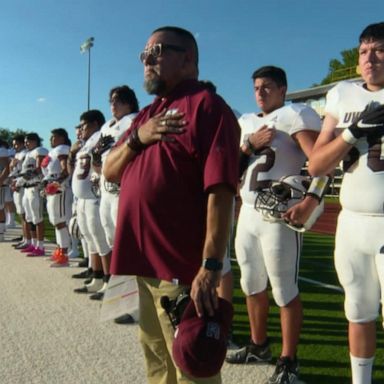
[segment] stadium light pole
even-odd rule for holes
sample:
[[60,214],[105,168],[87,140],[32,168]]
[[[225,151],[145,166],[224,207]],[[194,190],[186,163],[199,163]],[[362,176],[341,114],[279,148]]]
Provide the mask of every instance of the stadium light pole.
[[87,105],[88,111],[90,108],[90,94],[91,74],[91,49],[93,46],[94,41],[94,37],[89,37],[80,47],[80,52],[83,53],[88,52],[88,82],[87,86],[88,90],[87,95]]

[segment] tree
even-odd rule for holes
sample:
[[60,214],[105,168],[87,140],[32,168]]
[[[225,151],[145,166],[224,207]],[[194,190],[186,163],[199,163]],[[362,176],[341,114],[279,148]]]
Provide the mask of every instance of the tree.
[[352,49],[341,51],[342,62],[337,59],[331,59],[329,63],[329,71],[327,76],[321,81],[321,85],[332,83],[339,80],[343,80],[357,77],[357,73],[356,71],[358,63],[358,48],[352,48]]
[[10,131],[9,129],[5,128],[0,128],[0,139],[4,140],[10,144],[11,144],[13,136],[21,134],[26,136],[27,132],[21,129],[17,129],[14,131]]

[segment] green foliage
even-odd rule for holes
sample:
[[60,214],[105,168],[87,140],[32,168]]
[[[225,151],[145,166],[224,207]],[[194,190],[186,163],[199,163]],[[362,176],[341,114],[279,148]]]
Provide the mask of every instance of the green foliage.
[[321,85],[332,83],[339,80],[343,80],[351,78],[355,78],[357,76],[356,69],[358,62],[358,48],[353,48],[351,49],[342,51],[341,54],[342,60],[335,59],[331,59],[329,63],[328,75],[321,81]]
[[7,141],[10,145],[12,141],[12,138],[16,135],[22,134],[23,135],[27,134],[27,132],[21,129],[17,129],[14,131],[10,131],[9,129],[5,128],[0,128],[0,139]]

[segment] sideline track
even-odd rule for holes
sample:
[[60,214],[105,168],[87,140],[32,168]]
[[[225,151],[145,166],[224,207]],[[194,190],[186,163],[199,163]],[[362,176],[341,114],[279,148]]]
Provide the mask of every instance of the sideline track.
[[[113,322],[99,322],[100,302],[90,300],[87,295],[74,294],[73,289],[81,286],[82,280],[70,278],[72,274],[81,270],[75,267],[63,268],[50,268],[46,257],[29,258],[12,247],[10,239],[20,235],[20,228],[7,230],[4,242],[0,243],[0,268],[1,272],[0,287],[0,384],[65,384],[69,383],[84,384],[146,384],[143,355],[138,340],[138,325],[118,325]],[[230,365],[225,363],[222,370],[223,384],[264,384],[268,376],[273,372],[274,365]],[[47,255],[54,249],[53,244],[46,244]]]

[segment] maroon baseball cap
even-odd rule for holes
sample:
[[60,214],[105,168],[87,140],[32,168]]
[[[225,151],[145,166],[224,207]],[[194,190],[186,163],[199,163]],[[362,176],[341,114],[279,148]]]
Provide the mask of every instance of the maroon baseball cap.
[[213,316],[208,316],[198,317],[192,299],[188,304],[183,314],[179,325],[175,333],[175,338],[173,344],[173,357],[176,364],[182,371],[193,377],[208,377],[216,375],[220,370],[223,364],[225,358],[227,346],[227,341],[233,315],[233,309],[232,304],[223,299],[219,298],[219,305]]

